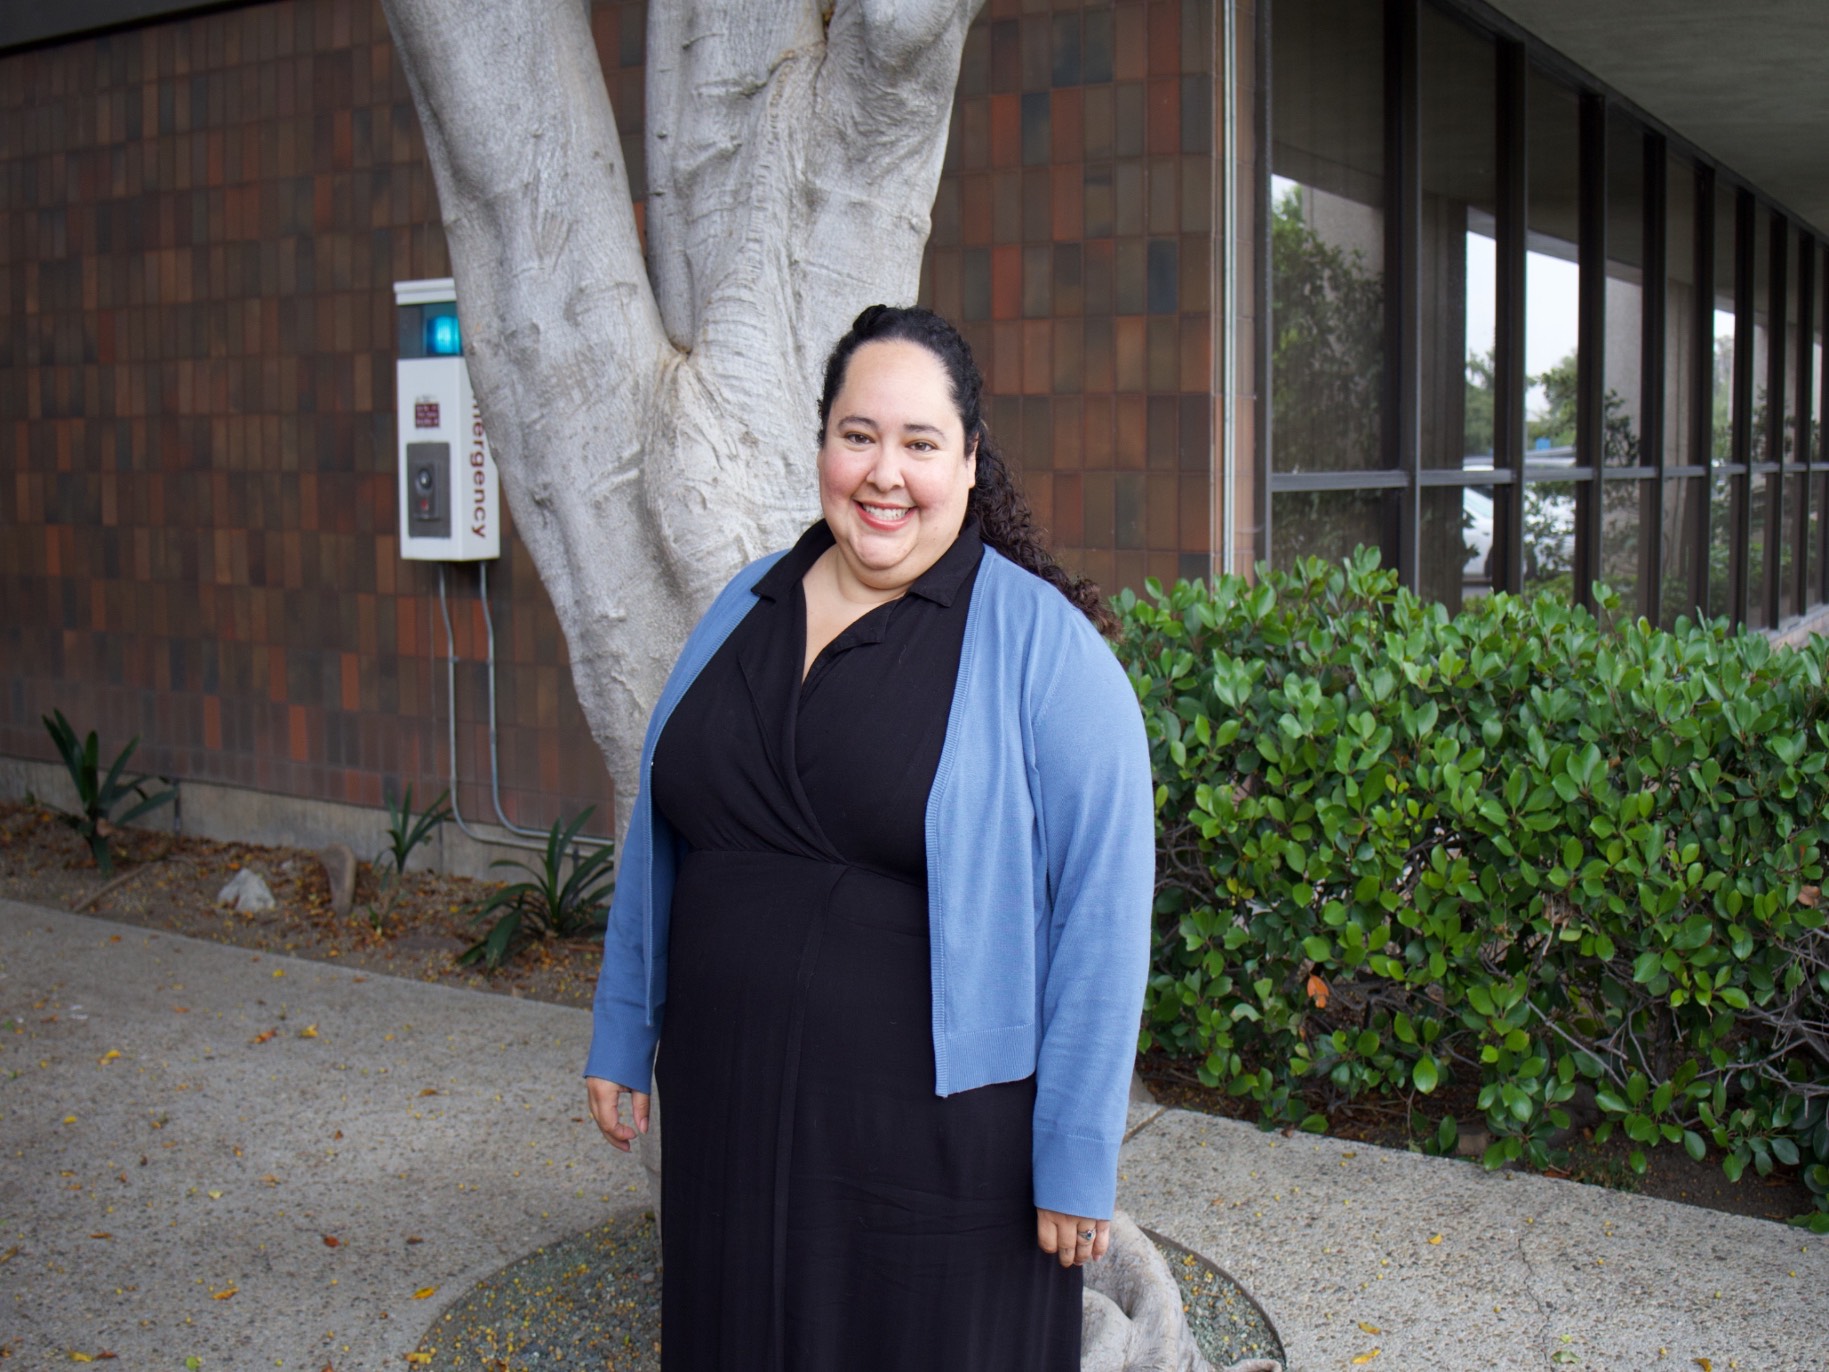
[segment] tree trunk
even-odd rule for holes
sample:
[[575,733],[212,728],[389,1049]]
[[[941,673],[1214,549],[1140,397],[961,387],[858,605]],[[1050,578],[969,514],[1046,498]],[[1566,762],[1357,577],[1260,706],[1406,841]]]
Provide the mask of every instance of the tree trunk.
[[818,510],[814,474],[819,376],[826,351],[863,305],[913,302],[943,155],[965,33],[982,0],[841,0],[826,14],[817,0],[651,0],[647,52],[648,255],[644,262],[612,110],[581,0],[383,0],[420,117],[447,231],[469,366],[511,510],[567,636],[577,694],[616,785],[619,831],[635,794],[641,732],[683,638],[721,584],[748,560],[788,543]]

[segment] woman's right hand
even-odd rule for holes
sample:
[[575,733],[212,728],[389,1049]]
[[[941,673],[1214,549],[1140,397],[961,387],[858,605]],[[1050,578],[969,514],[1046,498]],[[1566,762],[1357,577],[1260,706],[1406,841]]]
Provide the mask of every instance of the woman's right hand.
[[[605,1138],[615,1147],[624,1152],[630,1151],[630,1144],[638,1132],[644,1134],[648,1131],[650,1098],[649,1093],[633,1091],[607,1079],[586,1077],[589,1106],[593,1118]],[[629,1095],[633,1124],[624,1124],[619,1117],[619,1099],[625,1092]]]

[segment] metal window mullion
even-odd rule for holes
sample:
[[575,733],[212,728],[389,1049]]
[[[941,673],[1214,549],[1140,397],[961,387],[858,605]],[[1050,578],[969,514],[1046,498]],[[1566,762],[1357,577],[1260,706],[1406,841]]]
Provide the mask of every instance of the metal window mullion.
[[1800,475],[1792,541],[1797,550],[1793,597],[1800,613],[1810,610],[1809,573],[1814,551],[1809,545],[1809,513],[1812,497],[1813,469],[1810,436],[1814,413],[1812,378],[1815,290],[1817,252],[1816,241],[1807,228],[1800,227],[1797,237],[1798,300],[1799,314],[1793,333],[1797,343],[1797,357],[1793,372],[1795,383],[1796,442],[1794,455]]
[[1667,152],[1664,137],[1654,134],[1641,137],[1644,167],[1642,209],[1643,275],[1645,295],[1641,312],[1641,465],[1648,448],[1655,475],[1640,491],[1649,491],[1649,511],[1641,497],[1641,511],[1649,515],[1647,534],[1640,541],[1640,612],[1657,624],[1662,608],[1662,572],[1666,534],[1664,527],[1666,457],[1664,435],[1667,261]]
[[1576,602],[1592,606],[1592,584],[1599,578],[1601,565],[1602,489],[1604,478],[1605,310],[1607,260],[1606,205],[1606,103],[1604,95],[1584,90],[1579,96],[1579,295],[1576,464],[1595,468],[1593,480],[1577,489]]
[[1730,596],[1729,615],[1736,628],[1744,624],[1750,604],[1748,567],[1750,539],[1752,413],[1754,304],[1756,257],[1756,204],[1750,192],[1742,188],[1736,192],[1735,235],[1735,332],[1731,456],[1737,470],[1731,484],[1732,520],[1729,564]]
[[1499,121],[1496,271],[1498,298],[1496,302],[1494,468],[1513,472],[1514,484],[1495,501],[1503,520],[1495,519],[1494,537],[1501,540],[1502,557],[1495,571],[1495,589],[1522,592],[1524,488],[1521,480],[1525,447],[1526,242],[1528,210],[1527,54],[1522,43],[1500,38],[1497,45]]
[[1408,473],[1409,479],[1398,494],[1394,533],[1401,584],[1420,592],[1420,488],[1415,476],[1420,466],[1420,337],[1419,305],[1420,215],[1418,50],[1419,0],[1385,0],[1385,307],[1384,466]]

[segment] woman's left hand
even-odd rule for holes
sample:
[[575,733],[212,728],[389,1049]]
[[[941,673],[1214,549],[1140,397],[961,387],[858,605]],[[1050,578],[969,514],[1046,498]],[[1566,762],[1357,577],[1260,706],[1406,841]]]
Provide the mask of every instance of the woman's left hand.
[[1043,1251],[1057,1256],[1063,1267],[1078,1266],[1103,1256],[1109,1247],[1109,1220],[1074,1216],[1037,1207],[1038,1242]]

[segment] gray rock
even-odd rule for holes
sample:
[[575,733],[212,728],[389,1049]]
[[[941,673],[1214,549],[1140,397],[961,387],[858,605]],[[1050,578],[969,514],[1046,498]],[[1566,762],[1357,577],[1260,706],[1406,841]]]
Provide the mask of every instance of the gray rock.
[[333,843],[318,855],[326,876],[333,911],[339,917],[346,917],[352,909],[356,874],[356,859],[351,849],[343,843]]
[[1119,1210],[1111,1220],[1111,1243],[1105,1257],[1085,1267],[1086,1298],[1083,1314],[1082,1372],[1211,1372],[1187,1325],[1180,1290],[1160,1251],[1125,1212]]
[[217,904],[225,904],[244,913],[251,913],[275,908],[276,902],[264,879],[252,868],[243,868],[222,888],[217,897]]

